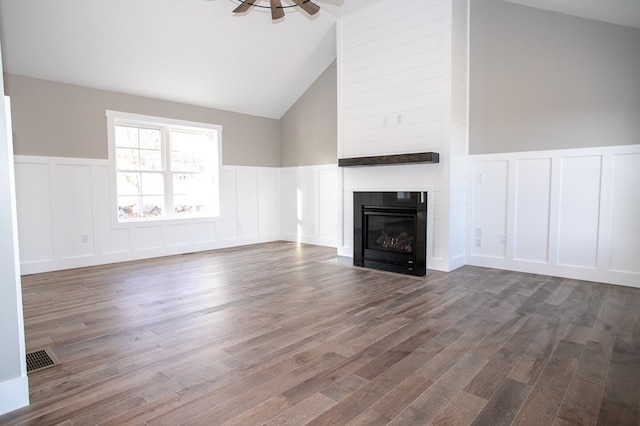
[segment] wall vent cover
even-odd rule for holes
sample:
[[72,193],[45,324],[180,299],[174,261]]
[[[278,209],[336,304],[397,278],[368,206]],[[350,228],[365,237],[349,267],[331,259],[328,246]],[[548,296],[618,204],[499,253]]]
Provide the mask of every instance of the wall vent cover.
[[26,356],[27,373],[47,368],[56,365],[56,360],[48,350],[43,349],[33,352],[27,353]]

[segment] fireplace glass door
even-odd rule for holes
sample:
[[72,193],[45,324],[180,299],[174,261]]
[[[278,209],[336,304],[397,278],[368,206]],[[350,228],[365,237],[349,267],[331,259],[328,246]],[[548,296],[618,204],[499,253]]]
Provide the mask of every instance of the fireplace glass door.
[[415,241],[415,214],[404,214],[399,212],[365,211],[366,247],[369,250],[378,250],[401,253],[413,253]]

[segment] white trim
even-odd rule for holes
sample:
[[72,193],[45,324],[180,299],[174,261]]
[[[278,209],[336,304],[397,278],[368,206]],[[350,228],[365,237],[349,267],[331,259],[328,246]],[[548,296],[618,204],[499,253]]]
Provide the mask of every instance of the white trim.
[[475,162],[486,161],[509,160],[515,157],[519,159],[527,159],[546,158],[562,156],[587,156],[608,154],[608,155],[631,154],[639,153],[640,148],[640,144],[633,144],[631,145],[622,145],[595,147],[576,148],[570,149],[547,150],[533,151],[511,152],[502,153],[474,154],[470,155],[469,159]]
[[26,373],[26,355],[22,293],[19,258],[19,237],[18,233],[15,182],[15,166],[12,160],[13,155],[11,109],[10,98],[4,95],[4,104],[0,108],[5,117],[0,117],[1,125],[6,133],[0,136],[3,152],[1,156],[3,163],[1,167],[2,171],[3,189],[7,188],[6,197],[2,196],[4,202],[9,197],[9,205],[3,205],[3,209],[9,210],[3,219],[3,231],[9,230],[8,235],[3,235],[7,240],[4,247],[11,247],[12,254],[11,259],[4,259],[6,267],[2,276],[2,285],[7,289],[14,287],[8,294],[15,294],[15,297],[4,298],[3,305],[6,323],[0,324],[0,327],[14,327],[14,318],[16,330],[10,330],[9,335],[16,335],[10,341],[2,342],[8,349],[2,351],[8,356],[8,360],[13,367],[16,357],[20,365],[18,369],[3,372],[3,379],[8,376],[16,375],[17,377],[0,382],[0,415],[19,408],[29,405],[29,396],[28,379]]
[[28,379],[26,375],[5,381],[0,383],[0,415],[4,414],[29,405],[29,392]]
[[142,123],[153,126],[156,126],[160,124],[173,127],[178,127],[186,129],[200,129],[204,128],[217,131],[221,133],[224,128],[220,125],[209,123],[191,121],[175,119],[164,117],[145,115],[110,110],[106,110],[105,113],[108,118],[124,122],[130,122],[130,124],[138,124]]
[[[222,136],[223,126],[214,124],[181,120],[161,117],[106,110],[107,124],[108,156],[107,162],[110,168],[111,181],[110,186],[112,225],[114,229],[133,228],[138,227],[142,223],[156,226],[186,223],[195,219],[217,219],[220,214],[220,170],[222,166]],[[218,174],[214,177],[219,199],[216,200],[217,212],[210,215],[186,217],[178,217],[172,216],[149,219],[145,218],[126,220],[119,220],[118,204],[117,199],[115,140],[114,129],[116,125],[147,126],[159,129],[162,133],[162,151],[165,168],[162,172],[165,180],[165,205],[168,195],[171,199],[172,190],[171,173],[168,163],[167,152],[169,146],[167,130],[178,129],[198,132],[209,131],[213,141],[216,145],[218,159],[217,164]]]
[[227,248],[277,241],[282,239],[280,234],[274,234],[255,237],[228,239],[223,239],[211,242],[195,243],[187,245],[165,246],[156,248],[135,250],[118,252],[104,253],[99,256],[86,256],[82,257],[37,261],[22,264],[22,270],[24,274],[31,274],[62,270],[93,266],[154,258]]
[[16,155],[14,157],[14,163],[32,163],[37,164],[60,165],[85,165],[89,164],[96,166],[108,167],[110,165],[109,160],[103,159],[89,159],[85,158],[63,157],[38,156],[26,155]]

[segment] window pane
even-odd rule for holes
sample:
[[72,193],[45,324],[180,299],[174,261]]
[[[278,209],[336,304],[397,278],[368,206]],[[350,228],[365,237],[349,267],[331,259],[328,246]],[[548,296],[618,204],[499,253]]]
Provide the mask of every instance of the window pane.
[[119,196],[126,195],[137,195],[141,194],[141,188],[140,175],[137,173],[117,173],[117,187]]
[[200,194],[206,198],[210,196],[213,190],[214,179],[210,176],[198,174],[182,173],[173,174],[173,191],[175,195]]
[[139,207],[138,205],[139,197],[118,197],[118,211],[120,219],[132,219],[140,217]]
[[209,212],[213,203],[214,191],[215,189],[213,177],[194,174],[174,174],[173,179],[174,201],[174,212],[178,215],[189,215],[187,214],[200,215]]
[[139,170],[139,150],[135,149],[125,148],[116,148],[116,168],[120,170]]
[[189,196],[175,196],[174,199],[174,213],[178,216],[186,216],[191,215],[195,216],[199,215],[203,215],[211,211],[210,206],[203,202],[196,200]]
[[161,150],[161,131],[158,129],[153,129],[139,128],[140,138],[140,148],[144,149]]
[[146,196],[153,195],[164,196],[164,176],[160,173],[141,173],[141,179],[142,184],[141,187],[141,193]]
[[183,152],[172,151],[172,170],[179,171],[197,172],[201,166],[197,161],[188,154]]
[[142,211],[143,217],[161,217],[163,214],[164,197],[160,196],[152,196],[148,197],[142,197],[142,202],[143,206]]
[[163,170],[162,163],[162,158],[161,151],[157,150],[141,150],[139,151],[140,155],[140,170],[151,170],[156,171]]
[[117,147],[124,147],[139,148],[139,130],[137,127],[119,126],[115,126],[115,143]]
[[200,133],[193,133],[178,131],[171,131],[172,154],[171,158],[172,164],[171,163],[172,170],[177,171],[204,172],[210,171],[217,162],[217,157],[215,149],[215,145],[208,134]]

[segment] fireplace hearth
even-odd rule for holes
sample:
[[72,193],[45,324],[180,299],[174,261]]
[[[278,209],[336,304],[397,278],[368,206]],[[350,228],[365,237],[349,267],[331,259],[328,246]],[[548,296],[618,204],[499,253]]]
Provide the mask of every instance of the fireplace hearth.
[[426,275],[426,234],[427,192],[354,192],[354,265],[419,276]]

